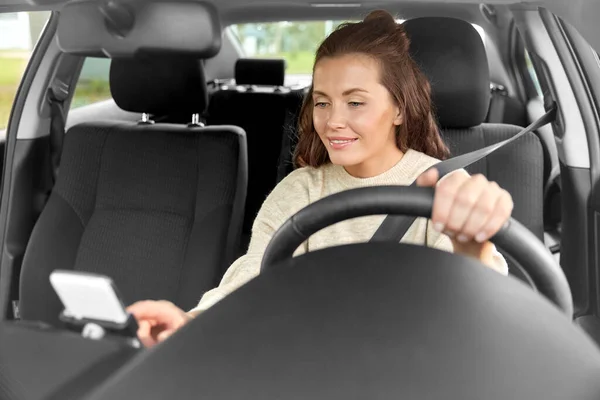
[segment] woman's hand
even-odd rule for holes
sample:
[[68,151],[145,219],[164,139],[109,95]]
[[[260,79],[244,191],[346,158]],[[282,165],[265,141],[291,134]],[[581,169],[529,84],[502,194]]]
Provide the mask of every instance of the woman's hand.
[[162,300],[158,301],[147,300],[137,302],[128,307],[127,311],[135,317],[139,326],[138,331],[138,336],[140,340],[145,347],[151,347],[163,341],[172,334],[192,319],[192,316],[188,314],[170,302]]
[[455,252],[475,257],[489,265],[493,262],[492,251],[494,247],[487,241],[500,230],[510,217],[513,207],[513,202],[509,193],[494,182],[490,182],[482,175],[471,176],[462,169],[449,174],[439,181],[439,172],[434,167],[422,174],[417,180],[417,186],[436,186],[431,220],[436,230],[442,232],[451,238],[454,246]]

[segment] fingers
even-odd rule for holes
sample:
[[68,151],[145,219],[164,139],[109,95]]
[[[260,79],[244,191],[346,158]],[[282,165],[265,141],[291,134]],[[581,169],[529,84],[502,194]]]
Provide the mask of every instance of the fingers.
[[437,183],[432,214],[432,221],[436,230],[443,232],[457,241],[463,243],[474,241],[481,243],[486,241],[500,230],[509,218],[512,212],[513,206],[512,198],[508,192],[502,189],[494,182],[490,182],[482,175],[470,176],[464,170],[454,172]]
[[138,323],[138,329],[137,334],[138,338],[142,344],[146,347],[150,347],[154,346],[157,342],[151,335],[151,324],[147,321],[143,320]]
[[[470,178],[465,172],[456,171],[446,176],[438,183],[435,191],[434,202],[432,212],[432,221],[436,230],[446,232],[449,236],[453,237],[455,232],[454,228],[457,225],[451,217],[451,213],[453,205],[462,185]],[[453,227],[452,229],[447,228],[450,223]]]
[[138,336],[140,340],[145,347],[151,347],[165,339],[193,318],[173,304],[167,301],[158,301],[146,300],[137,302],[127,307],[127,311],[135,317],[138,323]]
[[496,201],[493,213],[480,231],[475,235],[475,240],[480,243],[488,240],[498,232],[504,225],[510,217],[514,206],[511,195],[505,189],[500,189],[500,192]]
[[464,243],[470,241],[477,231],[472,232],[473,226],[477,229],[482,227],[489,217],[489,213],[493,210],[494,204],[494,194],[490,193],[487,186],[488,182],[486,178],[481,175],[475,175],[462,181],[454,198],[450,211],[450,216],[446,224],[446,230],[455,233],[457,241]]
[[127,311],[133,315],[138,321],[143,320],[154,320],[161,324],[170,325],[175,325],[180,324],[181,316],[184,312],[173,304],[167,301],[158,301],[146,300],[137,302],[128,307],[127,306]]

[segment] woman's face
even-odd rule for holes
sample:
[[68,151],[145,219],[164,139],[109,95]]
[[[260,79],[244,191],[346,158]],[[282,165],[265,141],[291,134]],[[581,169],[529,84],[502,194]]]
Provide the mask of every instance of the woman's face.
[[396,126],[402,124],[402,117],[388,90],[380,83],[379,66],[375,60],[365,55],[357,54],[351,54],[338,57],[321,59],[315,67],[313,78],[313,122],[316,131],[327,150],[332,163],[343,166],[352,175],[359,177],[369,177],[382,173],[397,163],[402,155],[396,144],[395,132]]

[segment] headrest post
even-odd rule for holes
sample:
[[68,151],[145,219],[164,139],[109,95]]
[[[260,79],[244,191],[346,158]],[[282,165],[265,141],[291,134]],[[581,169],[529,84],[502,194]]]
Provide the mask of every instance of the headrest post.
[[142,116],[140,122],[139,120],[139,124],[154,124],[154,121],[150,119],[150,115],[147,113],[142,113]]
[[192,120],[191,123],[188,124],[188,127],[204,127],[205,125],[204,123],[200,121],[200,114],[196,113],[195,112],[192,116]]

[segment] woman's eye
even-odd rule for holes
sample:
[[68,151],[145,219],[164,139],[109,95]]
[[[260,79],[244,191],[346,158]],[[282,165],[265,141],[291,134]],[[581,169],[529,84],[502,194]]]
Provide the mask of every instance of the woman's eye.
[[349,102],[348,104],[352,107],[358,107],[364,104],[365,103],[359,102]]
[[318,102],[316,103],[315,104],[315,108],[324,108],[327,104],[328,103],[322,102]]

